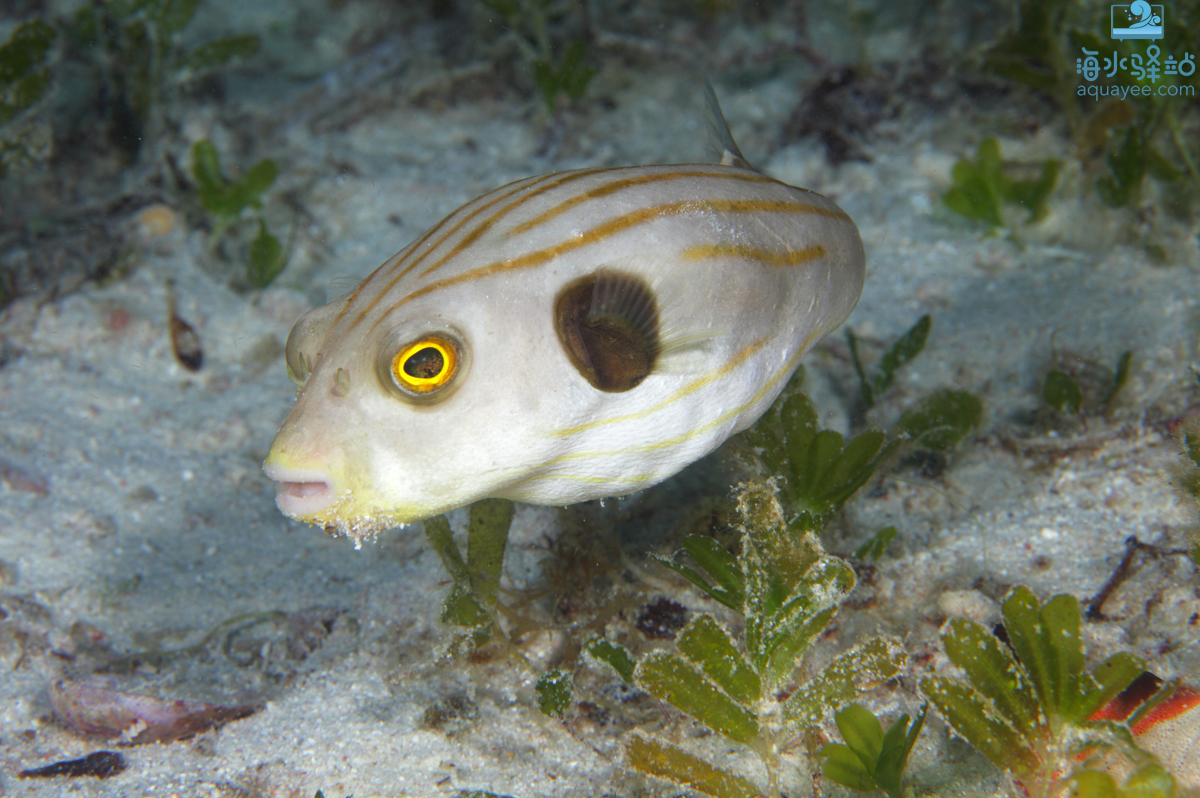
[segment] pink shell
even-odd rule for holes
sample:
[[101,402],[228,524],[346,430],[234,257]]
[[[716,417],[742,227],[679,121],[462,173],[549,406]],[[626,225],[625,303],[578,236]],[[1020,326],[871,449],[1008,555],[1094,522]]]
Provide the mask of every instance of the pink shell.
[[260,707],[252,705],[221,705],[185,700],[166,701],[147,696],[131,694],[93,684],[58,679],[50,686],[50,700],[56,715],[64,725],[77,732],[112,739],[119,738],[130,744],[171,741],[189,737],[213,727],[254,714]]

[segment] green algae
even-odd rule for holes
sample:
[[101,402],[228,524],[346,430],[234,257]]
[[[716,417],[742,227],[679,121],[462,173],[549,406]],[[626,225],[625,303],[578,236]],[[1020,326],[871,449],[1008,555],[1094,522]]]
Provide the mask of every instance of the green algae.
[[247,276],[252,286],[259,289],[267,287],[286,266],[287,257],[283,247],[275,236],[271,234],[261,212],[264,194],[276,180],[279,170],[274,160],[268,158],[260,160],[247,169],[242,176],[234,180],[227,179],[222,172],[218,153],[214,144],[206,139],[195,142],[192,148],[192,175],[196,183],[198,200],[213,219],[213,228],[210,238],[209,250],[214,252],[231,228],[245,220],[257,226],[257,233],[247,246],[246,259]]
[[903,798],[902,778],[910,754],[924,724],[927,705],[910,725],[909,715],[903,714],[884,732],[882,724],[867,708],[852,703],[837,713],[834,718],[845,744],[829,744],[819,752],[825,759],[823,776],[836,783],[861,791],[883,790],[890,798]]
[[845,330],[853,364],[861,384],[861,394],[863,405],[868,409],[874,406],[879,395],[886,391],[894,381],[897,370],[918,356],[924,349],[932,324],[931,315],[925,314],[912,327],[896,339],[880,359],[873,372],[868,374],[860,359],[857,338],[850,327]]
[[963,159],[955,163],[952,172],[953,185],[942,197],[944,203],[956,213],[994,228],[1005,227],[1004,205],[1021,205],[1028,213],[1029,222],[1041,221],[1048,213],[1046,202],[1058,181],[1061,165],[1058,161],[1048,160],[1040,164],[1040,176],[1034,180],[1015,179],[1006,173],[999,143],[995,138],[986,138],[978,146],[974,160]]
[[[824,553],[813,528],[795,520],[788,524],[773,481],[741,486],[739,504],[742,526],[741,555],[735,558],[689,538],[684,548],[700,555],[697,565],[708,573],[711,583],[697,571],[676,569],[704,591],[741,614],[743,623],[737,636],[710,615],[698,613],[679,635],[674,651],[655,651],[638,661],[634,677],[638,686],[732,741],[745,746],[760,758],[768,775],[765,794],[778,795],[785,745],[808,728],[820,723],[867,687],[895,676],[907,660],[900,641],[883,635],[845,651],[781,701],[781,692],[815,640],[821,635],[857,581],[847,562]],[[631,765],[642,771],[713,796],[765,793],[762,787],[678,747],[638,736],[626,747]]]
[[1028,588],[1018,587],[1011,591],[1001,606],[1007,645],[982,625],[959,617],[949,621],[941,634],[948,658],[966,674],[966,681],[944,676],[930,676],[920,680],[921,691],[956,731],[1001,769],[1011,772],[1033,797],[1058,795],[1079,760],[1103,751],[1116,751],[1139,763],[1150,756],[1137,747],[1127,725],[1092,718],[1143,671],[1143,661],[1126,651],[1115,654],[1089,670],[1084,656],[1079,601],[1071,595],[1057,595],[1042,604]]

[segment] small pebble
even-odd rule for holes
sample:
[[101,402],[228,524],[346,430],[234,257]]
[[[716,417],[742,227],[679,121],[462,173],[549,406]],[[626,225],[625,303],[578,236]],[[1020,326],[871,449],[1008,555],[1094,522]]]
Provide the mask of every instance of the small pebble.
[[960,617],[975,621],[981,624],[990,626],[999,620],[1000,615],[998,603],[976,590],[955,591],[945,591],[938,597],[937,608],[940,613],[948,618]]
[[166,236],[178,227],[179,221],[178,216],[174,210],[166,205],[159,203],[148,206],[140,211],[135,218],[139,232],[143,237],[152,238]]

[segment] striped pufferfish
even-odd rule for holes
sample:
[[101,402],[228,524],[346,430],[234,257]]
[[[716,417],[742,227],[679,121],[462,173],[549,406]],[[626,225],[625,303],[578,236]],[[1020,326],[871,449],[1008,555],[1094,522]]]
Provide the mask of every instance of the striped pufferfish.
[[288,375],[302,387],[263,464],[266,475],[278,483],[277,504],[284,514],[361,541],[383,531],[492,496],[543,505],[563,505],[633,492],[665,480],[749,426],[769,408],[808,349],[843,322],[858,301],[864,282],[864,250],[854,221],[830,199],[758,173],[741,155],[709,86],[709,126],[723,155],[720,163],[578,169],[518,180],[465,204],[377,269],[349,295],[301,316],[285,345]]

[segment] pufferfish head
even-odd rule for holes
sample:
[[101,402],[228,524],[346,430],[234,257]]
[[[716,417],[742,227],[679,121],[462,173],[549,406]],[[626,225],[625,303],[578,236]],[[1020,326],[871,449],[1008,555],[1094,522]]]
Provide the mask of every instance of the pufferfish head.
[[[278,484],[277,503],[284,514],[360,540],[382,530],[422,519],[491,495],[563,505],[590,497],[588,483],[569,483],[565,492],[549,494],[528,488],[530,480],[561,453],[562,441],[546,430],[575,426],[615,393],[630,391],[650,372],[657,354],[655,298],[638,278],[599,271],[548,293],[545,275],[511,278],[484,294],[470,284],[437,292],[437,297],[406,301],[401,312],[362,316],[352,296],[305,313],[292,330],[285,349],[289,377],[301,386],[295,403],[275,439],[263,469]],[[604,290],[620,293],[622,306],[611,324],[584,318]]]
[[[340,338],[345,302],[337,302],[309,311],[294,326],[285,349],[289,377],[301,386],[295,403],[274,441],[264,469],[278,484],[277,504],[286,515],[358,538],[429,515],[461,501],[462,477],[444,456],[448,447],[470,446],[462,408],[478,399],[463,389],[473,376],[475,337],[461,326],[436,317],[417,323],[405,321]],[[458,424],[447,420],[447,411],[459,415]]]

